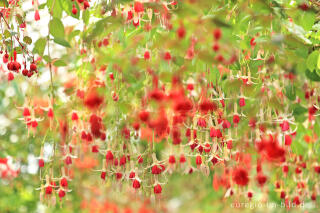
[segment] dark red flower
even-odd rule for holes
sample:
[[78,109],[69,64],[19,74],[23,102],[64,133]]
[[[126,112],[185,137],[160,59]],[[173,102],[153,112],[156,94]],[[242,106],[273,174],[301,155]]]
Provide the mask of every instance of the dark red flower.
[[245,168],[239,167],[235,169],[234,169],[232,174],[232,178],[235,183],[240,186],[244,186],[248,185],[249,179],[247,170],[243,169]]

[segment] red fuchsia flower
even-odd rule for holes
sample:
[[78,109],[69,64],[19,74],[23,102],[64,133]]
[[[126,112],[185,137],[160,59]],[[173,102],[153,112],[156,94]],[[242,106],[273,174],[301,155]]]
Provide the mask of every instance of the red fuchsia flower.
[[149,127],[150,128],[154,130],[156,135],[160,136],[166,134],[169,127],[168,125],[169,123],[165,112],[164,109],[160,109],[158,115],[159,115],[156,120],[153,120],[149,121],[148,125]]
[[302,2],[302,3],[298,5],[298,8],[304,11],[308,11],[309,10],[309,6],[306,2]]
[[288,165],[284,165],[282,168],[283,173],[285,173],[285,175],[288,173],[289,169]]
[[220,99],[219,101],[224,109],[225,105],[224,99]]
[[73,3],[72,9],[73,10],[71,10],[73,15],[76,15],[78,11],[74,4]]
[[180,24],[180,26],[177,30],[177,35],[179,39],[183,39],[185,37],[186,33],[186,32],[185,28],[183,24]]
[[221,29],[218,28],[213,31],[213,36],[215,40],[221,40],[219,39],[223,36],[222,35]]
[[97,145],[93,145],[92,148],[92,153],[98,153],[99,151],[99,146]]
[[239,99],[239,105],[240,107],[244,107],[246,105],[245,100],[243,97]]
[[235,126],[237,126],[240,120],[240,116],[237,114],[236,113],[233,117],[233,122]]
[[84,105],[88,107],[88,108],[93,110],[98,108],[103,102],[103,98],[100,96],[98,94],[95,88],[94,88],[90,90],[89,90],[86,95],[84,99]]
[[119,166],[124,166],[126,163],[127,159],[125,155],[123,155],[120,159],[119,164],[121,165]]
[[179,114],[186,115],[191,109],[192,111],[193,106],[192,102],[189,99],[185,98],[181,98],[179,99],[174,101],[174,105],[173,107],[175,111],[181,113]]
[[292,202],[293,203],[297,205],[300,205],[301,204],[300,200],[298,196],[295,196]]
[[170,155],[168,161],[169,164],[175,164],[176,162],[175,156],[174,155]]
[[163,170],[164,169],[160,166],[162,165],[156,165],[152,166],[151,170],[152,174],[157,175],[161,174]]
[[139,189],[141,185],[139,180],[135,179],[134,179],[132,183],[132,187],[135,189]]
[[123,127],[123,128],[121,132],[122,136],[126,139],[129,139],[130,137],[130,131],[127,127]]
[[10,81],[14,80],[14,76],[12,72],[9,72],[8,75],[8,81]]
[[250,200],[253,196],[253,194],[250,190],[248,193],[247,191],[247,196],[249,199]]
[[133,171],[131,171],[129,175],[129,179],[134,179],[136,176],[135,172]]
[[149,60],[150,58],[150,53],[147,49],[144,54],[144,58],[145,60]]
[[103,180],[105,180],[106,176],[106,171],[102,171],[100,175],[100,178]]
[[256,143],[257,147],[256,147],[257,149],[267,160],[272,161],[278,161],[283,162],[285,159],[285,150],[279,144],[271,135],[270,135],[262,137],[261,142]]
[[215,111],[217,108],[216,104],[208,100],[204,100],[199,104],[199,108],[202,114],[207,114],[209,112]]
[[44,161],[41,157],[38,162],[38,164],[39,168],[43,168],[44,166]]
[[223,119],[222,126],[224,129],[227,129],[231,127],[231,123],[227,120],[225,119],[224,121]]
[[68,165],[72,164],[72,160],[71,156],[66,156],[65,161],[66,165]]
[[181,154],[179,160],[180,164],[184,164],[186,161],[186,156],[185,158],[184,154]]
[[302,169],[300,167],[296,167],[295,172],[297,174],[301,174],[302,173]]
[[204,151],[207,153],[209,153],[211,150],[211,145],[208,143],[206,143],[204,147]]
[[94,114],[93,113],[90,117],[89,121],[92,135],[97,138],[98,136],[99,138],[101,134],[101,130],[103,127],[102,121],[101,117],[98,116]]
[[228,140],[227,143],[227,147],[228,149],[232,149],[233,145],[233,144],[232,140]]
[[85,10],[90,7],[90,5],[88,1],[84,1],[83,3],[84,9]]
[[13,168],[13,165],[15,164],[12,164],[10,159],[6,158],[0,158],[0,178],[5,179],[10,179],[14,178],[18,176],[20,170],[18,169]]
[[313,192],[311,196],[311,200],[316,201],[317,197],[317,193],[315,192]]
[[28,117],[31,116],[29,108],[25,107],[23,109],[23,115],[24,117]]
[[7,63],[9,59],[9,55],[7,53],[3,55],[3,63],[6,64]]
[[64,196],[65,197],[66,194],[64,190],[62,189],[60,189],[58,193],[58,195],[60,199],[60,202]]
[[192,83],[188,83],[187,86],[187,90],[191,91],[194,90],[194,85]]
[[232,178],[235,183],[240,186],[244,186],[248,185],[249,179],[247,170],[241,167],[238,167],[234,169],[232,174]]
[[192,60],[194,58],[195,54],[194,46],[192,44],[188,49],[186,54],[185,59]]
[[144,7],[143,3],[142,3],[138,1],[137,0],[134,4],[134,10],[137,14],[138,13],[144,12]]
[[220,47],[219,43],[214,43],[212,47],[213,51],[218,52],[220,48]]
[[78,121],[79,118],[77,113],[76,112],[72,112],[71,119],[73,121]]
[[48,185],[45,189],[45,194],[47,195],[51,195],[53,190],[52,191],[52,186]]
[[287,194],[283,191],[281,191],[280,196],[281,199],[285,199],[286,195]]
[[164,100],[166,97],[167,96],[163,93],[164,92],[156,88],[154,90],[149,93],[149,97],[154,100],[159,102]]
[[201,167],[200,166],[202,163],[202,159],[200,155],[197,155],[195,160],[197,167]]
[[121,172],[116,172],[115,174],[117,181],[120,181],[122,179],[123,175]]
[[77,91],[77,95],[76,93],[77,97],[79,97],[80,99],[84,99],[85,93],[83,90],[78,89]]
[[68,182],[66,177],[62,177],[64,178],[61,178],[60,182],[60,186],[64,188],[67,188],[68,186]]
[[34,19],[35,21],[39,21],[40,19],[39,11],[37,10],[36,10],[34,15]]
[[267,177],[263,174],[260,172],[256,177],[256,179],[260,187],[264,186],[264,185],[267,181]]
[[160,184],[156,184],[154,187],[154,193],[157,194],[161,194],[162,192],[162,188]]
[[143,159],[141,155],[139,155],[138,158],[138,163],[141,164],[143,163]]
[[113,152],[112,154],[111,150],[108,150],[106,154],[106,161],[113,161],[114,157]]
[[257,122],[255,118],[250,118],[248,125],[253,129],[256,127],[256,122]]
[[171,60],[171,56],[170,52],[165,52],[163,57],[164,59],[165,60],[169,62]]
[[280,126],[283,132],[288,131],[290,127],[289,122],[285,120],[281,123],[280,122]]
[[213,127],[211,127],[210,130],[210,137],[214,138],[213,137],[221,138],[222,137],[222,133],[221,133],[220,129],[216,129]]
[[207,125],[205,118],[200,117],[198,120],[197,125],[200,127],[205,128]]
[[286,146],[290,146],[292,142],[292,139],[290,135],[285,135],[285,144]]
[[172,140],[174,145],[177,145],[181,143],[182,142],[181,135],[179,128],[173,127],[172,132]]
[[254,36],[252,39],[251,37],[250,44],[253,49],[254,48],[256,44]]
[[149,120],[149,114],[151,114],[147,111],[144,110],[139,113],[139,117],[141,121],[146,122]]
[[50,119],[53,119],[54,115],[53,109],[51,107],[50,109],[49,107],[48,112],[47,114]]

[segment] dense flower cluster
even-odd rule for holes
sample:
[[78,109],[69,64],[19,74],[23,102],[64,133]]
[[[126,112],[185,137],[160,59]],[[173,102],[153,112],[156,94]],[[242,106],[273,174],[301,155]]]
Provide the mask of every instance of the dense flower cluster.
[[[241,1],[233,12],[227,14],[226,20],[216,19],[209,14],[220,13],[218,9],[206,10],[211,1],[136,1],[120,4],[101,4],[92,10],[101,12],[96,27],[86,27],[77,45],[79,56],[69,69],[76,74],[70,81],[65,80],[63,93],[70,98],[62,104],[54,85],[53,68],[59,66],[58,60],[51,60],[49,45],[52,40],[61,45],[70,46],[65,35],[61,37],[50,26],[63,26],[55,12],[55,5],[47,5],[50,15],[48,40],[42,42],[48,47],[48,60],[37,45],[33,53],[40,55],[39,59],[35,61],[26,48],[29,41],[25,36],[23,45],[16,33],[12,32],[4,40],[16,42],[17,46],[8,46],[1,50],[4,73],[8,73],[8,81],[14,80],[14,72],[30,77],[36,73],[40,75],[41,70],[49,69],[51,83],[45,103],[38,103],[34,100],[26,101],[21,108],[22,121],[33,136],[46,139],[48,134],[54,140],[52,153],[46,161],[43,153],[44,143],[39,146],[40,155],[38,161],[40,180],[40,199],[54,205],[57,197],[62,201],[73,189],[69,184],[74,177],[74,170],[92,169],[98,172],[97,177],[104,183],[110,181],[116,185],[128,187],[129,191],[160,199],[172,174],[189,175],[200,172],[203,178],[212,178],[213,191],[223,189],[225,198],[252,199],[257,194],[276,193],[278,199],[299,204],[303,201],[316,200],[320,192],[318,180],[320,172],[319,158],[314,150],[318,147],[317,133],[320,129],[317,119],[320,99],[318,85],[312,83],[296,72],[296,63],[283,61],[283,46],[289,49],[289,44],[274,35],[285,31],[285,27],[277,26],[270,30],[258,31],[262,20],[275,25],[271,16],[264,14],[258,17],[253,29],[247,24],[231,25],[246,20],[237,20],[237,15],[246,4]],[[65,12],[76,19],[81,13],[84,24],[89,26],[87,19],[91,9],[88,1],[71,1]],[[0,160],[1,177],[16,176],[17,172],[10,169],[5,159]],[[184,20],[193,5],[208,14],[196,13]],[[8,16],[1,13],[1,25],[13,31],[8,24]],[[232,35],[232,29],[241,25],[244,29],[239,37]],[[299,12],[309,12],[309,5],[296,5]],[[34,0],[35,20],[39,20],[38,2]],[[316,72],[307,71],[305,75],[314,80]],[[17,54],[24,58],[22,64],[17,60]],[[37,68],[46,60],[48,67]],[[10,4],[10,9],[14,11],[14,4]],[[304,91],[296,92],[295,87]],[[286,37],[292,36],[288,31]]]

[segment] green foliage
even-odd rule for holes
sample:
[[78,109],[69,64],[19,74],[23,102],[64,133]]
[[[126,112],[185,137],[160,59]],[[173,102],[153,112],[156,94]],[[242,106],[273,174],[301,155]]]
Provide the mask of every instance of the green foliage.
[[41,56],[43,56],[46,45],[47,40],[44,38],[40,38],[35,42],[34,46],[33,53],[36,53],[40,55]]
[[65,34],[64,30],[64,26],[60,19],[56,18],[52,18],[54,19],[50,20],[49,24],[49,28],[50,34],[56,38],[64,38]]

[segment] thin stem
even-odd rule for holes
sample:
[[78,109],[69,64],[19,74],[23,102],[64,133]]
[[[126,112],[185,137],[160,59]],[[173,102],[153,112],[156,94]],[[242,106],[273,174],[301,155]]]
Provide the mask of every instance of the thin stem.
[[[54,94],[53,79],[52,66],[50,54],[50,31],[48,26],[47,46],[48,48],[49,65],[50,76],[51,90],[51,94],[52,98],[51,103],[52,101],[52,106],[54,106],[54,96],[55,96]],[[49,24],[52,18],[52,16],[50,12],[50,17],[49,22]]]
[[[20,42],[18,37],[15,35],[12,36],[17,40],[17,41],[21,47],[22,49],[22,50],[26,51],[27,55],[31,58],[35,58],[34,57],[29,55],[29,52],[25,46],[20,43],[22,42]],[[11,30],[11,29],[8,23],[3,15],[3,14],[4,13],[0,12],[1,19],[2,17],[4,21],[7,27],[7,28]]]
[[[50,79],[51,88],[51,92],[52,100],[51,98],[52,109],[54,112],[54,94],[53,79],[52,66],[50,54],[50,31],[48,26],[48,34],[47,41],[48,51],[49,63]],[[54,140],[53,142],[53,158],[55,157],[56,151],[56,144]],[[50,12],[49,24],[50,22],[52,18],[52,17]]]

